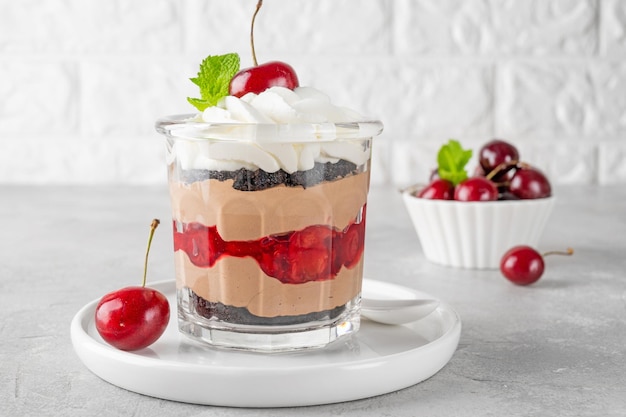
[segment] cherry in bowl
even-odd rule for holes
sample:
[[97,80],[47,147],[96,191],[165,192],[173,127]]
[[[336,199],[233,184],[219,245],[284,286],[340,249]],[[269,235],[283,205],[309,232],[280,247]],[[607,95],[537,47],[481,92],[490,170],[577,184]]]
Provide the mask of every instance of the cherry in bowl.
[[439,178],[435,178],[425,187],[421,191],[416,192],[416,197],[421,198],[439,200],[452,200],[454,197],[454,193],[455,187],[450,181]]
[[[479,165],[486,174],[488,174],[497,168],[509,164],[513,164],[519,160],[519,152],[515,146],[508,142],[500,139],[495,139],[481,146],[478,155]],[[510,166],[503,169],[499,175],[500,177],[511,168]]]
[[498,189],[494,183],[484,177],[471,177],[456,185],[454,193],[454,199],[458,201],[468,202],[477,201],[494,201],[498,199]]

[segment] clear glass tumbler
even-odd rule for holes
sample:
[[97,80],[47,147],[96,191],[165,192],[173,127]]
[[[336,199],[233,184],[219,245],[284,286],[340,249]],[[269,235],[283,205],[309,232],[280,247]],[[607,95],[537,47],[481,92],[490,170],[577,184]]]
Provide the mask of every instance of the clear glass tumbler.
[[376,121],[312,124],[217,124],[197,122],[190,116],[173,116],[157,120],[156,129],[166,137],[168,174],[172,211],[179,327],[181,332],[198,341],[219,347],[268,352],[322,347],[339,338],[357,331],[360,324],[359,311],[362,279],[367,195],[369,187],[372,138],[382,132],[382,124]]

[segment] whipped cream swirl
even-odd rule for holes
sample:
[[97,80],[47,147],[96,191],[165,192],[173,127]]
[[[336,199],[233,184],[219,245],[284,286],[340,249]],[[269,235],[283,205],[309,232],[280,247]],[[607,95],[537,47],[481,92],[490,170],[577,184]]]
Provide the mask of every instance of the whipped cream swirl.
[[[359,166],[369,161],[371,151],[369,141],[361,139],[347,140],[328,140],[335,136],[328,133],[328,126],[338,130],[337,123],[353,123],[363,120],[362,116],[353,110],[333,105],[327,95],[311,87],[299,87],[293,90],[281,87],[273,87],[259,94],[249,93],[240,98],[229,96],[222,98],[217,105],[206,109],[192,120],[199,122],[224,126],[224,134],[219,136],[219,141],[176,141],[171,151],[170,158],[177,156],[183,169],[205,169],[223,171],[231,171],[243,168],[254,170],[259,168],[267,172],[275,172],[281,169],[289,173],[313,169],[315,162],[336,162],[343,158]],[[268,125],[306,125],[310,132],[310,140],[289,142],[284,140],[273,140],[271,133],[264,136],[263,127]],[[228,124],[251,124],[254,128],[254,134],[245,141],[235,137],[229,140]],[[322,126],[324,132],[314,130],[316,125]]]
[[293,90],[282,87],[272,87],[259,94],[249,93],[240,98],[232,96],[227,96],[221,99],[217,106],[207,108],[201,115],[202,121],[210,123],[246,123],[267,124],[306,123],[330,123],[353,122],[362,120],[362,116],[353,110],[332,104],[329,97],[315,88],[309,87],[299,87]]

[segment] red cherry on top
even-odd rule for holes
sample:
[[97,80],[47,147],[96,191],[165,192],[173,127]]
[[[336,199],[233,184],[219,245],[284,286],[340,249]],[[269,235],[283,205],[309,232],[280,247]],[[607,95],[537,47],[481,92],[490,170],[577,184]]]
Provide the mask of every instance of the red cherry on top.
[[475,201],[494,201],[498,199],[498,192],[497,188],[493,182],[483,177],[470,177],[457,185],[455,189],[454,196],[455,200],[468,202]]
[[299,86],[299,82],[295,70],[289,65],[283,62],[277,61],[273,61],[239,71],[232,79],[229,86],[229,94],[236,97],[241,97],[249,92],[258,94],[271,87],[278,86],[287,88],[292,90]]
[[284,62],[274,61],[259,65],[257,61],[254,43],[254,31],[255,21],[258,13],[263,4],[263,0],[258,0],[255,11],[252,17],[251,25],[250,38],[251,48],[254,67],[244,69],[239,71],[231,80],[229,86],[229,94],[236,97],[241,97],[248,93],[253,93],[258,94],[271,87],[277,86],[287,88],[292,90],[299,86],[299,82],[296,74],[293,68]]
[[454,193],[454,185],[449,181],[443,179],[437,178],[432,181],[416,195],[420,198],[440,200],[449,200],[453,199]]

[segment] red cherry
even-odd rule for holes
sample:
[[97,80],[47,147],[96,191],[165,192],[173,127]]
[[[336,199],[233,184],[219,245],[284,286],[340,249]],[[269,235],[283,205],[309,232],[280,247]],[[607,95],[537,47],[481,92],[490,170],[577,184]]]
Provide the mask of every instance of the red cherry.
[[489,173],[497,167],[502,164],[518,161],[519,159],[519,153],[516,147],[505,141],[499,139],[495,139],[485,144],[480,150],[478,156],[479,162],[485,173]]
[[544,263],[543,258],[540,253],[528,246],[516,246],[505,253],[501,260],[500,268],[503,275],[512,282],[518,285],[528,285],[534,283],[540,278],[544,271]]
[[483,177],[472,177],[463,181],[456,186],[454,194],[454,199],[460,201],[495,201],[498,197],[498,192],[497,188],[493,182]]
[[168,325],[170,312],[167,298],[157,290],[139,286],[133,286],[114,291],[104,296],[100,301],[96,309],[95,321],[97,330],[103,339],[110,344],[119,349],[128,351],[142,349],[154,343],[163,333]]
[[97,331],[106,342],[121,350],[136,350],[144,348],[155,342],[164,332],[169,322],[170,310],[167,298],[157,290],[145,287],[148,255],[154,232],[160,221],[155,218],[152,222],[145,258],[143,284],[139,287],[128,287],[106,294],[99,302],[95,311],[95,323]]
[[262,5],[262,0],[258,0],[251,22],[250,41],[254,67],[244,69],[238,72],[231,80],[229,86],[229,94],[237,97],[241,97],[247,93],[253,93],[258,94],[271,87],[278,86],[287,88],[292,90],[299,86],[299,82],[294,69],[289,65],[283,62],[277,61],[268,62],[264,64],[258,65],[256,55],[254,44],[254,26],[257,15]]
[[529,285],[537,281],[542,275],[545,268],[544,257],[553,254],[572,255],[574,250],[570,248],[565,252],[547,252],[542,255],[530,246],[520,245],[512,248],[505,253],[501,259],[500,268],[503,275],[510,281],[518,285]]
[[229,86],[229,94],[233,96],[240,97],[250,92],[258,94],[271,87],[278,86],[287,88],[292,90],[299,86],[298,79],[294,69],[289,65],[283,62],[277,61],[273,61],[239,71],[232,79]]
[[532,199],[549,197],[551,194],[551,187],[550,183],[543,173],[538,170],[525,165],[517,168],[509,184],[509,191],[513,194],[522,199]]
[[434,180],[427,186],[420,191],[417,195],[418,199],[419,198],[442,200],[449,200],[453,199],[454,193],[454,185],[449,181],[439,178]]

